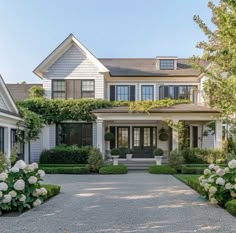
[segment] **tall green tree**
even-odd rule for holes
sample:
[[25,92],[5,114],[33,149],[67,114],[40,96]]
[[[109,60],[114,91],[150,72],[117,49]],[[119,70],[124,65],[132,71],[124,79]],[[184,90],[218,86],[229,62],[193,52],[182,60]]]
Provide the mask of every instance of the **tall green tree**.
[[211,20],[213,24],[213,29],[206,25],[202,19],[197,15],[194,16],[194,20],[207,37],[209,40],[199,42],[196,47],[203,50],[202,56],[194,56],[192,59],[192,63],[195,67],[200,69],[208,78],[204,83],[204,90],[210,105],[221,110],[225,118],[229,119],[232,113],[236,112],[236,0],[220,0],[216,6],[212,1],[208,2],[208,6],[212,12],[212,16]]

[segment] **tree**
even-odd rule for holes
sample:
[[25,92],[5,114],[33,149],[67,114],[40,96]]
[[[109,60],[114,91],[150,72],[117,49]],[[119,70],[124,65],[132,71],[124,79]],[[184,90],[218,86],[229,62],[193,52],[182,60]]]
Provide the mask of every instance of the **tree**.
[[208,38],[208,41],[202,41],[198,43],[196,47],[202,49],[203,53],[201,57],[195,55],[192,59],[192,63],[195,67],[200,69],[208,78],[204,84],[204,91],[208,98],[210,106],[217,108],[222,111],[223,116],[227,119],[236,111],[236,39],[236,0],[220,0],[218,5],[216,5],[210,1],[208,5],[212,12],[212,16],[211,20],[214,26],[214,30],[211,30],[198,15],[194,15],[194,20]]
[[44,91],[43,87],[39,86],[32,86],[29,90],[29,97],[32,98],[39,98],[43,97],[45,92]]

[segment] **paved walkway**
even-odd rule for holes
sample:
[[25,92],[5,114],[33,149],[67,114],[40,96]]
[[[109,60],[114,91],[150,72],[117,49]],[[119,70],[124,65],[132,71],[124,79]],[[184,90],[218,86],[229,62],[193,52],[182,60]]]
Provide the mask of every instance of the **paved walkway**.
[[195,232],[206,233],[215,233],[219,232],[230,233],[236,233],[236,219],[230,215],[223,209],[210,205],[205,201],[200,198],[198,194],[171,176],[165,175],[153,175],[145,173],[131,173],[127,175],[106,176],[98,175],[51,175],[47,177],[47,182],[62,185],[62,193],[41,206],[30,211],[26,212],[19,217],[0,217],[0,233],[62,233],[66,232],[71,233],[118,233],[122,232],[131,233],[147,233],[151,232],[164,233],[191,233]]

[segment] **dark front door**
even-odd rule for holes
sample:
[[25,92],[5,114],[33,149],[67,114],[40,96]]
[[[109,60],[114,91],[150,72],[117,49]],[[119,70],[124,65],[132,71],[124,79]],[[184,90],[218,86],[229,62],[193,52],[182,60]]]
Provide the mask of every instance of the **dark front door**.
[[193,126],[192,129],[192,147],[198,147],[198,127],[197,126]]
[[153,148],[157,147],[156,146],[156,127],[133,127],[133,136],[132,134],[133,142],[133,152],[134,156],[139,157],[151,157],[152,155]]

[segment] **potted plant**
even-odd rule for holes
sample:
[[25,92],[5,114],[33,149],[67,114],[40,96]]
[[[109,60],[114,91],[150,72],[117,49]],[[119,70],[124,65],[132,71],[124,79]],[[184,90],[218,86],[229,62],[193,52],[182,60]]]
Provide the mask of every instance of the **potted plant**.
[[118,148],[115,148],[111,149],[111,154],[113,161],[113,165],[118,165],[118,159],[120,155],[120,150]]
[[109,132],[106,132],[104,136],[105,141],[110,141],[114,140],[114,136],[113,133]]
[[156,148],[155,150],[154,148],[153,154],[156,161],[156,165],[161,165],[162,164],[162,160],[164,152],[161,148]]
[[133,150],[128,148],[127,150],[126,157],[127,160],[131,160],[133,155]]

